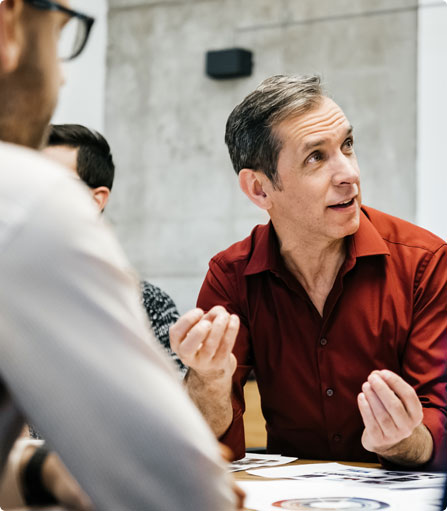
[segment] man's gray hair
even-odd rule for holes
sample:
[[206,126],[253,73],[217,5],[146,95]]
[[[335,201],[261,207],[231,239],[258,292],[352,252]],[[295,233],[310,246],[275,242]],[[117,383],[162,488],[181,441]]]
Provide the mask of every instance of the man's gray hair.
[[225,142],[228,147],[233,166],[237,174],[244,168],[262,171],[274,185],[280,188],[277,172],[277,161],[283,143],[274,132],[274,128],[282,121],[293,116],[299,116],[318,106],[324,94],[319,75],[299,76],[276,75],[266,79],[235,108],[230,115],[226,125]]

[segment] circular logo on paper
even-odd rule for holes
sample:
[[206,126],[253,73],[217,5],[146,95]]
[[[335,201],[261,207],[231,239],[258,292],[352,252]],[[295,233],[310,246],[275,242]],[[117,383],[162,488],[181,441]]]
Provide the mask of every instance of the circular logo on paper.
[[317,498],[295,499],[285,500],[274,502],[272,506],[292,511],[346,511],[369,510],[367,511],[386,509],[390,507],[387,503],[369,499],[344,497],[326,497],[324,498]]

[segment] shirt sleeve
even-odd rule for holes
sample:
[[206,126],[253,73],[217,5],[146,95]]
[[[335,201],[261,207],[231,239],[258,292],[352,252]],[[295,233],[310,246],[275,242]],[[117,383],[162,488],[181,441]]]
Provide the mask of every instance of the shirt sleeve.
[[447,454],[445,447],[447,416],[447,389],[446,385],[447,377],[447,246],[445,244],[433,254],[427,254],[425,258],[421,263],[416,278],[414,296],[414,313],[412,327],[407,343],[402,364],[403,378],[415,388],[423,407],[424,417],[423,422],[432,435],[434,443],[434,450],[432,458],[424,469],[433,470],[441,469],[446,466]]
[[245,409],[245,404],[243,387],[253,366],[252,362],[250,336],[246,318],[239,302],[241,294],[237,290],[236,283],[231,281],[231,272],[225,271],[216,261],[211,260],[208,271],[197,300],[197,306],[208,312],[214,305],[222,305],[230,313],[239,315],[240,321],[240,328],[233,352],[237,360],[237,367],[233,377],[232,395],[233,419],[228,429],[219,440],[232,449],[235,460],[245,457],[245,439],[243,417]]
[[213,435],[177,380],[168,359],[153,337],[140,302],[138,283],[110,230],[101,222],[87,192],[68,178],[59,180],[8,233],[8,241],[0,245],[0,352],[0,374],[14,401],[57,453],[91,499],[96,510],[189,509],[206,511],[234,509],[234,499]]

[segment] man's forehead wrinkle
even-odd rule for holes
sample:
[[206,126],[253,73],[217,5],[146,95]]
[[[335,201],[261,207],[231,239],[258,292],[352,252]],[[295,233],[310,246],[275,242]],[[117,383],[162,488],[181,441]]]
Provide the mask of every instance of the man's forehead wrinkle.
[[299,119],[287,121],[278,127],[280,132],[288,138],[293,138],[300,141],[302,145],[314,144],[317,140],[312,141],[311,137],[319,137],[321,134],[340,129],[344,124],[348,133],[351,127],[343,112],[337,107],[328,112],[314,114],[311,119],[307,116],[304,125]]
[[[336,136],[334,140],[336,140],[340,137],[344,137],[349,135],[352,131],[350,125],[345,123],[343,119],[341,121],[335,124],[322,126],[308,134],[305,134],[299,138],[301,138],[301,146],[306,149],[306,148],[324,144],[327,140],[332,138],[332,134]],[[345,129],[341,128],[345,125]]]
[[315,112],[313,116],[309,115],[303,122],[297,122],[296,124],[297,128],[301,130],[305,130],[314,126],[315,126],[317,132],[331,127],[337,127],[341,124],[348,122],[344,114],[340,108],[337,106],[325,112]]

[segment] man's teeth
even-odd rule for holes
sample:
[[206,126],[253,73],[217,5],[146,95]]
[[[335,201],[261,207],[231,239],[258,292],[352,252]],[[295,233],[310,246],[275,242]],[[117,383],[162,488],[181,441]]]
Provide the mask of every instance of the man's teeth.
[[352,199],[348,200],[344,202],[337,204],[340,205],[346,205],[350,203]]

